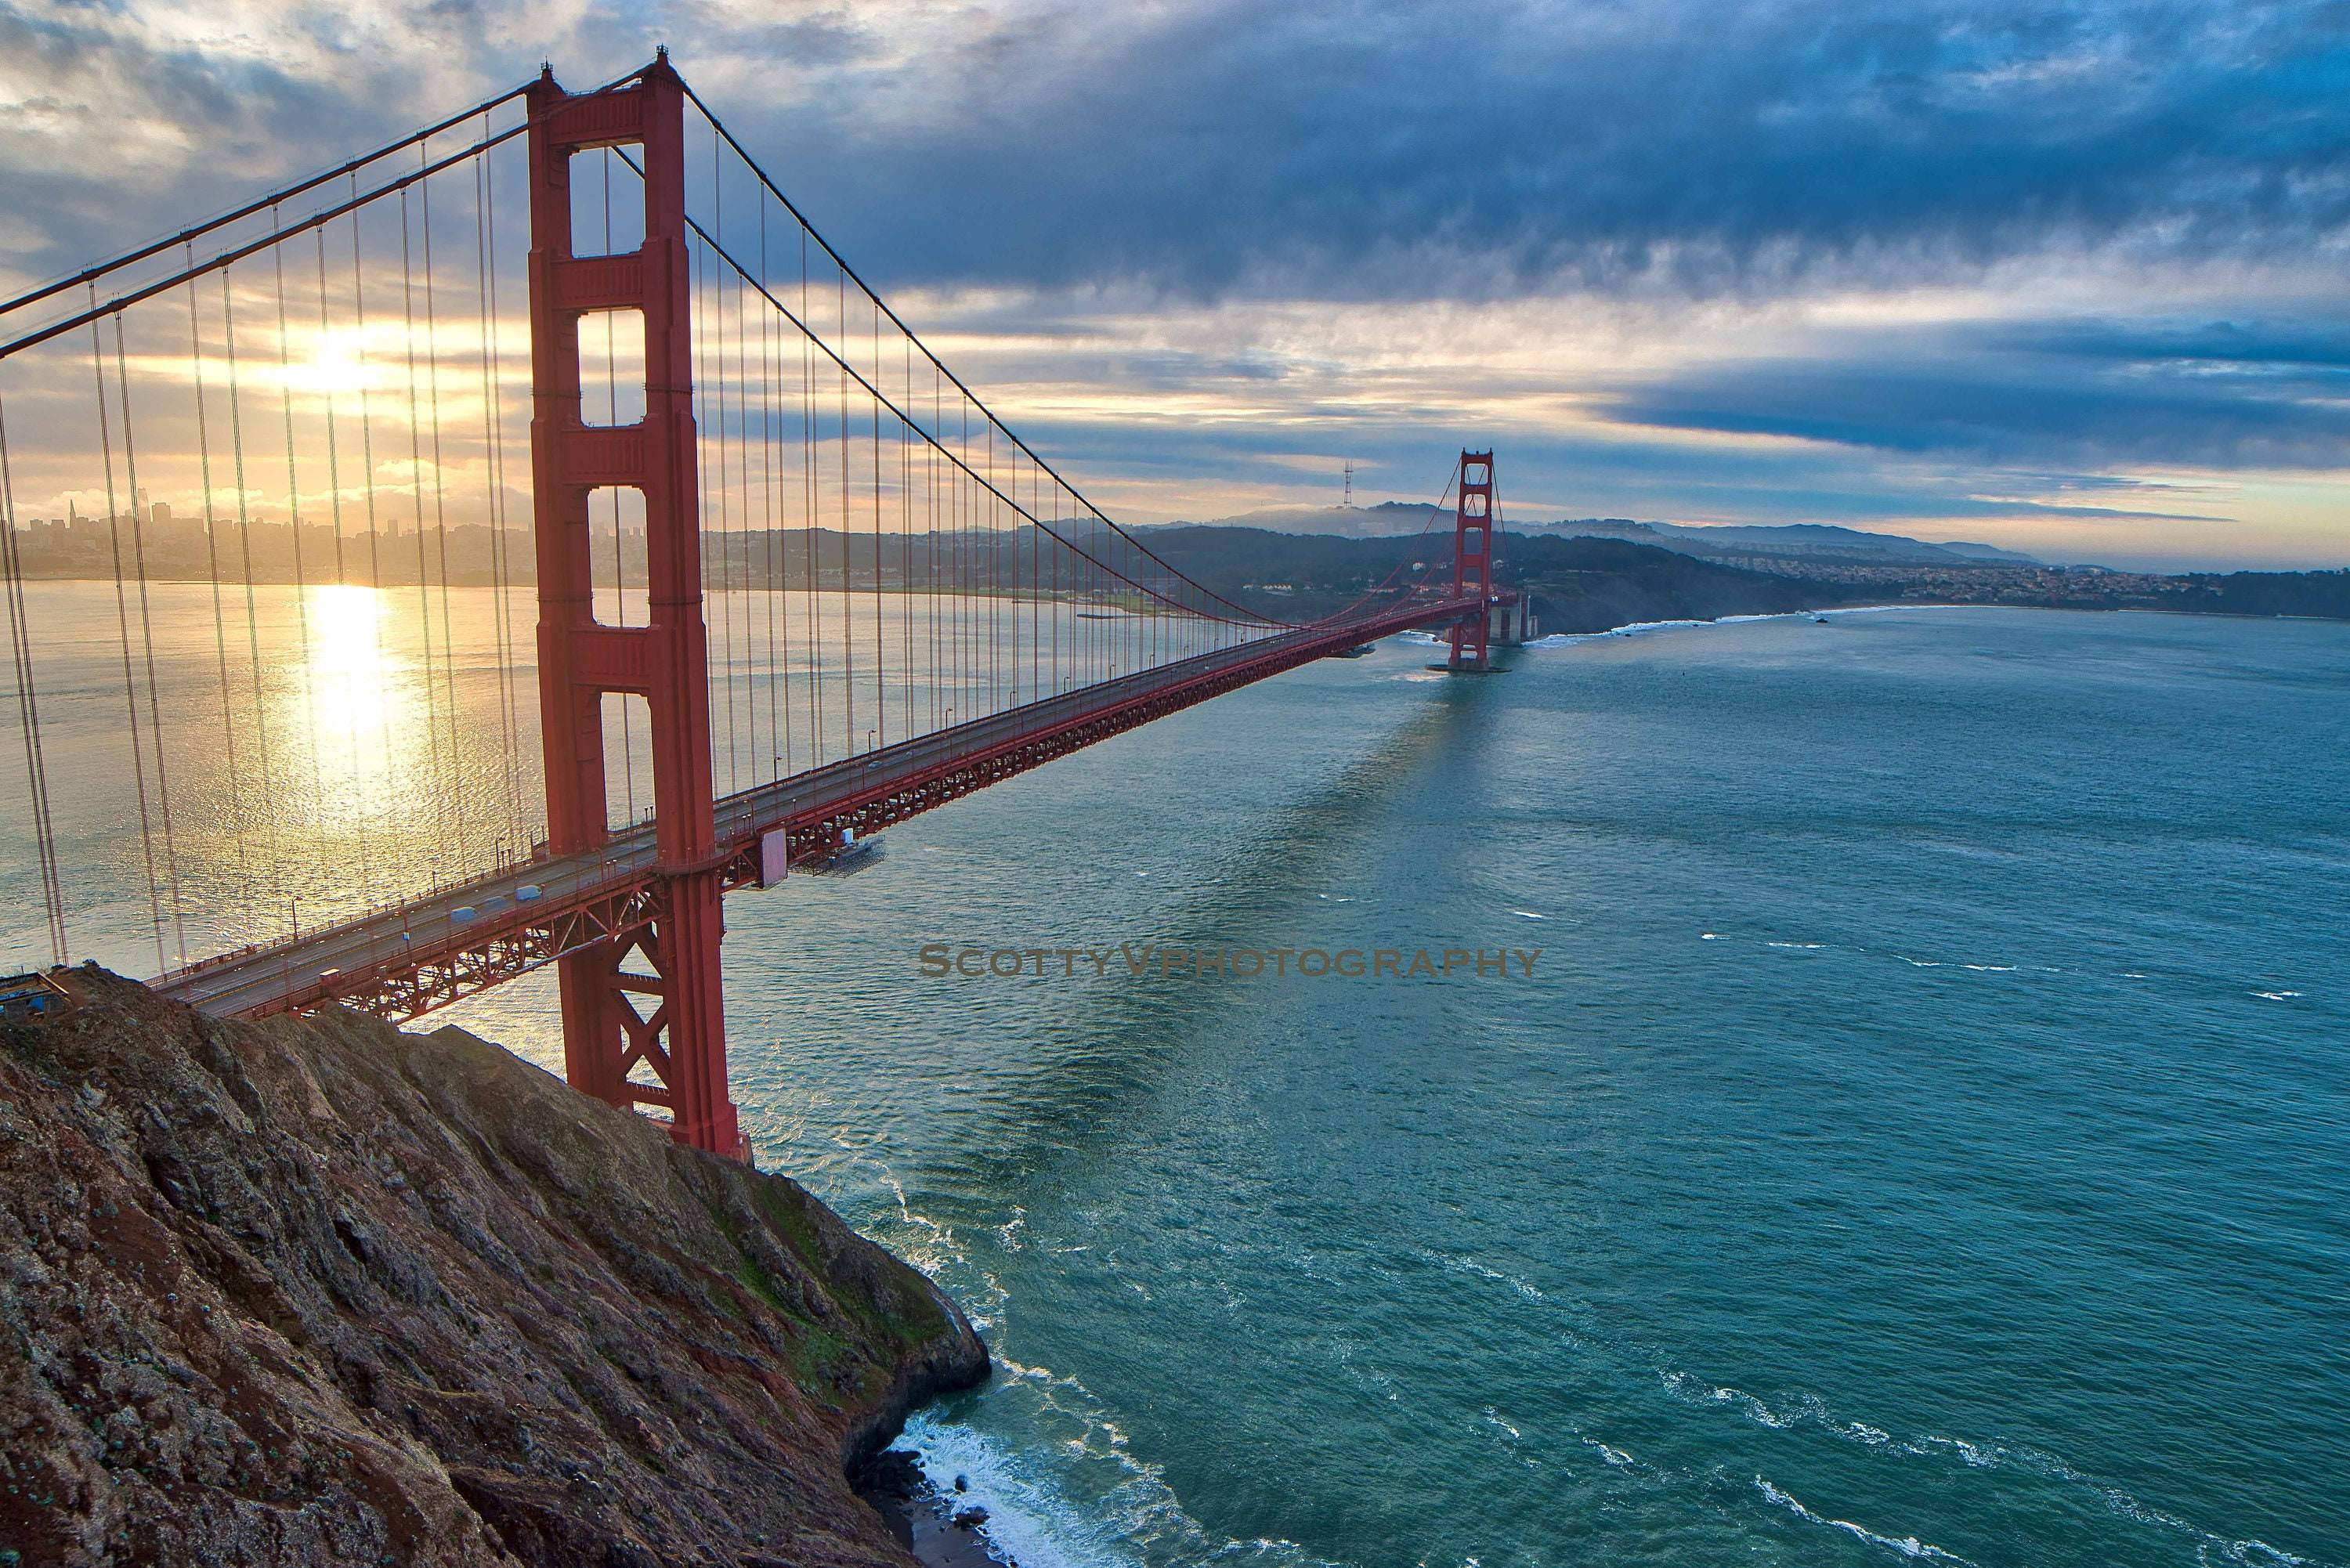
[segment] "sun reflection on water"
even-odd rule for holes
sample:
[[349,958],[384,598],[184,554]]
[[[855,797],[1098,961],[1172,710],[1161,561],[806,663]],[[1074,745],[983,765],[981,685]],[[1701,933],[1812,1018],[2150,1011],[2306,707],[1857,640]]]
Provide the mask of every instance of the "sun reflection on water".
[[[338,742],[345,763],[355,770],[380,772],[389,760],[384,750],[390,704],[399,699],[391,688],[403,662],[389,653],[384,640],[382,591],[359,585],[330,585],[310,589],[307,607],[308,638],[307,661],[323,752]],[[331,766],[335,759],[322,756],[321,762]]]

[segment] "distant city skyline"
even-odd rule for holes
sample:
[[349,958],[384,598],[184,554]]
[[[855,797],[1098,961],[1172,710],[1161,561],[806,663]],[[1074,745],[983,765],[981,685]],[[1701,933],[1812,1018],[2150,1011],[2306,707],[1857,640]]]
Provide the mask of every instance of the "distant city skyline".
[[571,7],[300,8],[235,0],[197,13],[136,1],[110,10],[26,0],[1,10],[0,191],[19,218],[0,263],[0,286],[56,277],[553,65],[574,86],[616,75],[662,44],[816,223],[1009,421],[1120,521],[1147,523],[1340,500],[1350,460],[1358,500],[1431,500],[1460,446],[1494,444],[1511,512],[1707,524],[1815,522],[2132,567],[2304,567],[2350,565],[2350,320],[2339,278],[2350,227],[2350,46],[2319,5],[1807,3],[1760,8],[1701,0],[1565,10],[1530,5],[1079,7],[1055,5]]

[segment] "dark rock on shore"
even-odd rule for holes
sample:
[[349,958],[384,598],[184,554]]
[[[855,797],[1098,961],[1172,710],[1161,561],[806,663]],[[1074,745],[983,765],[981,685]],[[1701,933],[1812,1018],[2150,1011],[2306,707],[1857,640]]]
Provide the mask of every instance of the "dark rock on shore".
[[984,1378],[987,1354],[959,1311],[919,1274],[858,1236],[794,1183],[677,1147],[646,1120],[589,1101],[504,1051],[453,1029],[417,1036],[348,1012],[250,1025],[209,1020],[99,971],[72,971],[84,1005],[60,1023],[0,1028],[0,1542],[24,1563],[723,1565],[904,1565],[910,1558],[847,1480],[920,1402]]
[[[919,1469],[915,1455],[893,1449],[876,1455],[851,1473],[859,1495],[882,1514],[893,1536],[926,1568],[1018,1568],[1014,1559],[995,1546],[983,1531],[988,1515],[983,1508],[962,1506],[951,1495],[936,1490]],[[963,1490],[963,1478],[957,1477],[955,1491]]]

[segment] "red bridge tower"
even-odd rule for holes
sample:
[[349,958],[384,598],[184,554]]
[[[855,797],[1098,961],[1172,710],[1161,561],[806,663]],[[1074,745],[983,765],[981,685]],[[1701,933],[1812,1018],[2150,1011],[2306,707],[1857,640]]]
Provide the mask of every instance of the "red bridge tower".
[[[571,1085],[616,1106],[659,1105],[671,1110],[673,1138],[705,1150],[747,1158],[727,1080],[720,953],[723,887],[715,836],[690,333],[691,301],[684,200],[683,87],[663,53],[631,86],[595,94],[567,95],[546,71],[530,90],[532,418],[539,671],[550,852],[558,857],[598,848],[608,836],[602,696],[608,691],[644,697],[650,711],[658,836],[658,886],[641,924],[558,960],[567,1076]],[[575,152],[624,144],[641,148],[646,239],[636,253],[575,257],[569,165]],[[613,486],[642,493],[648,549],[649,624],[639,628],[605,625],[594,617],[588,506],[591,492]],[[632,308],[642,312],[646,375],[644,419],[632,426],[590,427],[583,421],[577,327],[584,315]],[[659,1086],[630,1079],[638,1064],[648,1065]],[[639,955],[650,974],[628,967]]]
[[1492,599],[1493,452],[1461,452],[1456,521],[1456,548],[1453,592],[1456,597],[1474,594],[1483,602],[1474,619],[1456,622],[1451,631],[1447,670],[1483,671],[1489,668],[1488,644]]

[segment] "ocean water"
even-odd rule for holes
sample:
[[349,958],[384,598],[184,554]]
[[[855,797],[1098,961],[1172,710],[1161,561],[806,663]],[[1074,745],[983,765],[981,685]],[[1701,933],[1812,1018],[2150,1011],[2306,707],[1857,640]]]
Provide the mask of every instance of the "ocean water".
[[[1904,609],[1551,639],[1486,680],[1440,678],[1408,639],[1260,684],[892,829],[879,868],[729,899],[728,1001],[735,1089],[763,1165],[797,1177],[964,1302],[1000,1356],[992,1386],[919,1416],[907,1435],[935,1477],[963,1476],[1022,1568],[1086,1564],[1444,1565],[1630,1563],[2350,1564],[2350,625],[2006,610]],[[549,1061],[551,988],[526,981],[451,1016]],[[1233,954],[1386,952],[1402,973],[1235,976]],[[1222,950],[1222,974],[1132,972],[1146,947]],[[1022,973],[925,974],[931,943],[1006,960]]]

